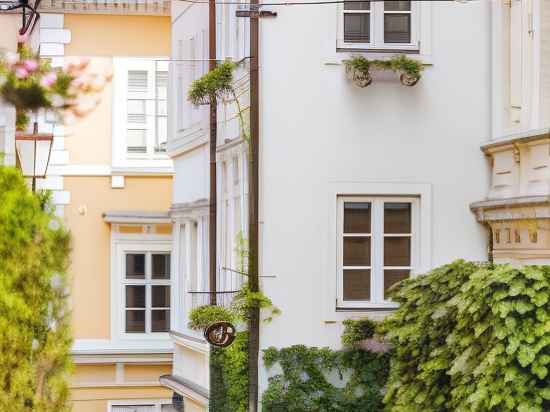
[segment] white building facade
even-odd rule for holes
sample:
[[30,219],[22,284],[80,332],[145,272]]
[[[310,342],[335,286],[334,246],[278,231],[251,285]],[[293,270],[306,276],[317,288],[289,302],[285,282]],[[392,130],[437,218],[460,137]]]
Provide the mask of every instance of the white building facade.
[[[261,325],[261,349],[299,344],[339,348],[343,320],[367,316],[380,319],[396,307],[385,294],[393,283],[460,258],[477,261],[487,261],[491,244],[496,261],[540,262],[550,258],[547,235],[526,223],[515,232],[509,221],[525,222],[526,207],[539,224],[550,218],[549,131],[550,101],[547,96],[550,71],[550,5],[540,0],[490,1],[461,3],[449,1],[391,1],[264,7],[278,16],[260,20],[260,272],[263,290],[283,312],[270,323]],[[173,217],[175,222],[173,254],[181,287],[185,290],[173,326],[176,345],[172,386],[200,409],[208,406],[208,347],[201,335],[188,329],[186,315],[197,300],[195,291],[208,291],[208,107],[195,108],[185,99],[190,82],[208,71],[208,9],[206,4],[172,3],[173,34],[171,116],[168,149],[175,166]],[[247,148],[239,133],[234,104],[218,104],[218,271],[223,291],[235,287],[226,268],[233,269],[238,263],[234,250],[240,232],[246,234],[247,176]],[[362,89],[346,76],[344,60],[360,55],[370,59],[386,59],[402,54],[426,64],[420,81],[413,87],[403,86],[395,73],[373,70],[373,84]],[[236,4],[217,4],[218,60],[248,58],[248,19],[235,17]],[[260,366],[260,394],[266,389],[268,373]],[[247,76],[236,73],[237,86],[246,93]],[[524,214],[510,213],[510,205],[519,205]],[[510,229],[511,243],[503,240]]]

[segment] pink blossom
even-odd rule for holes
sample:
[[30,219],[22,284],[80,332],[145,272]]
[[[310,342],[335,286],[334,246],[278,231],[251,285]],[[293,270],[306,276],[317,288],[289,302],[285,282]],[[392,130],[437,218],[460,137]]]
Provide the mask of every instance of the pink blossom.
[[41,85],[45,87],[50,87],[55,83],[57,79],[57,75],[56,73],[52,71],[43,76],[41,80]]
[[28,59],[23,61],[23,65],[26,70],[30,73],[31,73],[37,70],[39,66],[38,62],[36,60],[32,59]]
[[17,67],[15,71],[15,74],[18,79],[23,79],[27,78],[29,74],[27,70],[23,67]]

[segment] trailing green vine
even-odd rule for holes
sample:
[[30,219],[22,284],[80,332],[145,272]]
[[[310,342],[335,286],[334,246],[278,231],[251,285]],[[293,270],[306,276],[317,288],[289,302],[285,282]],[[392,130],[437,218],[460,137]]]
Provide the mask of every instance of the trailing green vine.
[[269,385],[262,398],[262,412],[347,412],[351,411],[378,412],[383,409],[383,388],[387,378],[389,362],[389,355],[385,353],[375,353],[358,349],[335,351],[328,348],[307,347],[302,344],[283,349],[269,348],[264,351],[264,361],[267,368],[271,369],[277,364],[282,372],[269,378]]
[[239,119],[242,137],[247,141],[249,140],[244,113],[247,109],[242,107],[240,101],[239,96],[234,86],[234,71],[238,68],[240,63],[238,63],[228,61],[221,64],[198,79],[192,82],[188,92],[188,100],[195,105],[205,105],[210,104],[214,101],[227,100],[236,104],[237,108],[237,116]]
[[359,86],[364,87],[368,86],[373,81],[370,73],[370,69],[389,70],[400,74],[400,79],[403,84],[407,86],[414,86],[420,79],[425,65],[420,61],[409,58],[404,55],[399,55],[386,60],[376,59],[371,60],[361,56],[355,56],[343,61],[347,70]]
[[195,330],[202,331],[215,322],[221,322],[223,321],[233,323],[236,321],[236,317],[233,312],[221,306],[205,305],[195,308],[190,311],[189,317],[188,328]]

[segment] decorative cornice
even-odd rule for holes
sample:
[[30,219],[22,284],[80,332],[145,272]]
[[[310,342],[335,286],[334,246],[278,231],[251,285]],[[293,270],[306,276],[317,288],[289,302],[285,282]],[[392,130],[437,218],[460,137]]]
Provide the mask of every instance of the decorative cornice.
[[139,211],[109,211],[102,214],[103,218],[105,222],[112,223],[172,223],[168,212],[161,212]]
[[550,196],[525,196],[521,197],[488,200],[471,203],[470,208],[476,215],[479,222],[486,222],[504,220],[531,220],[550,219]]
[[538,140],[546,139],[550,139],[550,129],[538,129],[536,130],[532,130],[525,132],[517,133],[508,135],[496,140],[486,143],[481,146],[481,149],[484,153],[489,154],[495,151],[506,148],[515,146],[518,144],[522,144],[527,143]]
[[170,217],[177,217],[183,215],[187,215],[191,213],[194,214],[199,214],[206,211],[209,206],[209,199],[199,199],[193,202],[179,203],[174,203],[170,208],[169,213]]

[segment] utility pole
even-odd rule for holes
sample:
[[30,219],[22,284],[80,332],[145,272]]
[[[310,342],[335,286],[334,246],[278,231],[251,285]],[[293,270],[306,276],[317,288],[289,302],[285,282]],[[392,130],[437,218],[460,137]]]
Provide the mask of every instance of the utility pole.
[[[253,16],[252,13],[258,11],[258,0],[251,0],[250,9],[250,105],[249,176],[248,175],[249,193],[248,217],[249,231],[248,237],[249,245],[248,273],[250,292],[259,292],[259,179],[259,17]],[[249,363],[248,367],[249,393],[249,412],[258,412],[258,380],[260,325],[260,310],[257,306],[250,309],[250,310],[249,316],[248,357]]]

